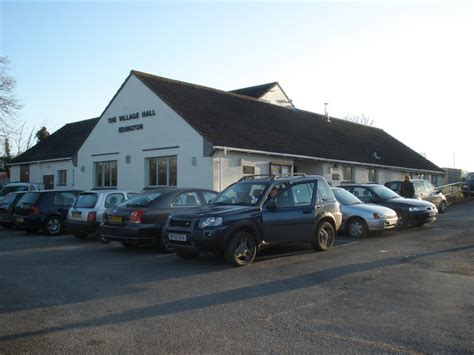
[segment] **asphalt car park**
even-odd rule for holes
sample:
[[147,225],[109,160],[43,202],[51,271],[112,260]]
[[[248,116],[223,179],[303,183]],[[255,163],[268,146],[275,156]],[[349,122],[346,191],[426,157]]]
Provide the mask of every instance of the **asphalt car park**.
[[14,230],[0,230],[0,353],[32,352],[37,353],[220,353],[250,352],[361,353],[373,352],[396,353],[473,353],[474,347],[474,201],[452,207],[433,224],[401,231],[387,231],[360,239],[338,236],[336,245],[326,253],[315,253],[309,244],[301,243],[267,250],[246,268],[231,268],[224,261],[209,254],[193,260],[182,260],[171,254],[162,254],[153,248],[125,249],[119,245],[99,243],[93,240],[81,241],[68,234],[53,237]]

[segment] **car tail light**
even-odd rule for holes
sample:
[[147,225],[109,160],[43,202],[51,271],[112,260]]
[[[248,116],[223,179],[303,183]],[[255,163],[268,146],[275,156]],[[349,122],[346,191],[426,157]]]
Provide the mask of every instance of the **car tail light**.
[[134,223],[141,223],[141,218],[145,212],[144,210],[136,210],[132,212],[129,218],[129,222]]
[[30,214],[35,215],[39,215],[43,214],[43,211],[37,206],[33,206],[32,205]]
[[89,212],[87,216],[87,222],[96,222],[96,212]]

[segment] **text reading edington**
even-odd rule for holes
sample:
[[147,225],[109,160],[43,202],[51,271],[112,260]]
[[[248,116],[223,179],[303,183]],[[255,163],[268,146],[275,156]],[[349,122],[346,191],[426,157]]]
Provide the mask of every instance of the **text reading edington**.
[[[119,133],[129,132],[132,131],[139,130],[143,129],[143,123],[139,123],[141,124],[130,125],[130,126],[119,127],[118,130]],[[132,113],[118,116],[118,120],[121,121],[127,121],[140,118],[140,112],[136,112]],[[155,110],[153,109],[149,109],[151,110],[146,110],[141,112],[141,117],[143,118],[147,117],[156,116]],[[108,118],[108,122],[109,124],[118,122],[117,121],[117,116],[112,117]]]

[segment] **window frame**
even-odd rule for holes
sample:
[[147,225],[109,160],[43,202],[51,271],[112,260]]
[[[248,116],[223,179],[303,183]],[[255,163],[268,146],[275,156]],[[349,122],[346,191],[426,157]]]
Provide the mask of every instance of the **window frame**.
[[[354,180],[354,171],[353,166],[347,165],[341,167],[342,173],[342,181],[345,182],[353,182]],[[347,179],[346,173],[348,168],[349,170],[350,168],[350,179]]]
[[[146,187],[158,187],[177,186],[178,172],[178,155],[167,155],[165,156],[161,156],[149,157],[145,158],[146,172]],[[166,184],[160,184],[160,163],[159,165],[160,160],[166,160]],[[154,171],[155,181],[156,184],[152,184],[150,180],[150,175],[152,171],[151,168],[151,164],[154,160],[155,164],[154,165],[155,173]],[[170,184],[173,182],[171,176],[172,171],[170,169],[171,165],[170,163],[174,157],[175,163],[174,180],[174,184]]]
[[[109,160],[107,161],[102,161],[94,162],[94,187],[100,189],[117,188],[118,182],[118,160]],[[99,184],[99,179],[98,172],[100,171],[100,180],[101,184]],[[108,179],[109,183],[107,186],[105,183]],[[106,173],[107,171],[109,175],[107,180]],[[113,175],[115,171],[115,179]]]
[[[57,178],[58,184],[57,182],[56,186],[66,186],[67,184],[67,169],[59,169],[61,170],[57,170]],[[64,173],[64,176],[61,175]],[[64,177],[64,180],[61,178]]]

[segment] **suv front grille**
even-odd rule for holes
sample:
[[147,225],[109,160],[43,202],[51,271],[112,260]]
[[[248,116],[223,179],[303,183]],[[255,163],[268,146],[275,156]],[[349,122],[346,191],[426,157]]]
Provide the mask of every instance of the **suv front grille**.
[[170,223],[169,224],[170,226],[179,227],[189,228],[192,224],[192,220],[183,220],[171,219]]

